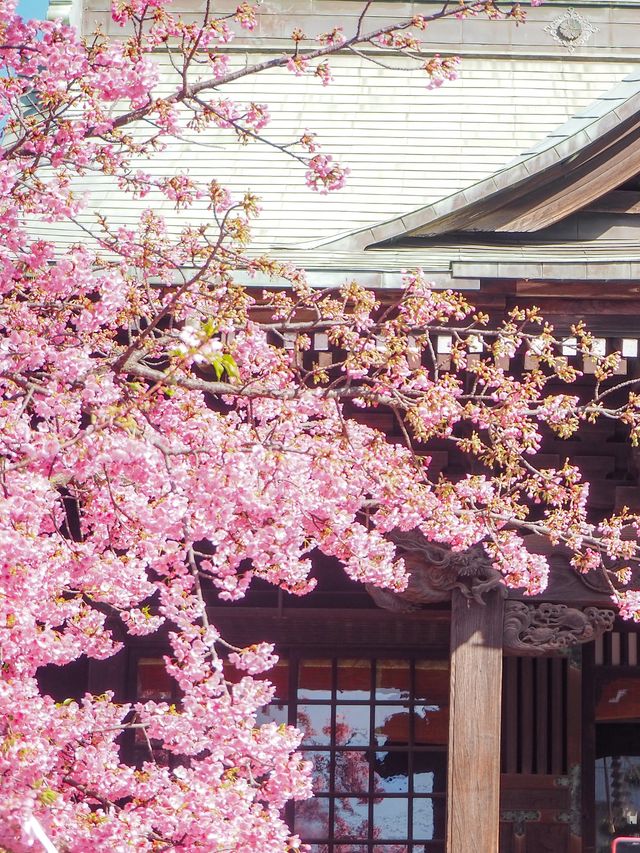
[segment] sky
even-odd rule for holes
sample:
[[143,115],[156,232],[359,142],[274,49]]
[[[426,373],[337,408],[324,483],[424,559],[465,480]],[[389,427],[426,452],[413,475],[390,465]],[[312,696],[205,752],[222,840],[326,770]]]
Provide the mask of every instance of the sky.
[[26,19],[34,18],[41,19],[45,17],[48,4],[48,0],[21,0],[18,4],[18,12]]

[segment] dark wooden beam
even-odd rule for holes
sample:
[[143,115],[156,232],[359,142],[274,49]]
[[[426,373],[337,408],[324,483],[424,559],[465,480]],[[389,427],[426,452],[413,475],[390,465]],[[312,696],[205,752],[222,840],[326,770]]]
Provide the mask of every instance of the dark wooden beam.
[[268,639],[283,649],[292,646],[305,649],[339,649],[349,646],[351,655],[354,649],[365,651],[372,648],[415,650],[428,648],[431,653],[446,659],[448,651],[449,620],[450,614],[445,604],[440,608],[432,606],[413,613],[393,613],[382,611],[371,604],[371,609],[341,607],[340,593],[332,592],[335,602],[333,607],[294,608],[285,606],[280,612],[277,608],[237,606],[208,607],[207,612],[212,623],[216,625],[229,643],[242,646]]
[[[518,280],[514,285],[508,281],[504,299],[524,296],[536,299],[547,297],[557,300],[560,306],[564,300],[583,300],[587,308],[593,301],[606,304],[639,299],[640,293],[640,287],[637,282],[628,281],[580,281],[568,282],[529,280]],[[618,304],[617,310],[623,310]],[[614,310],[615,304],[610,309]]]
[[483,605],[465,597],[457,590],[453,590],[451,636],[450,724],[449,735],[447,845],[447,853],[497,853],[499,842],[500,790],[500,746],[503,618],[504,600],[497,592],[490,594]]

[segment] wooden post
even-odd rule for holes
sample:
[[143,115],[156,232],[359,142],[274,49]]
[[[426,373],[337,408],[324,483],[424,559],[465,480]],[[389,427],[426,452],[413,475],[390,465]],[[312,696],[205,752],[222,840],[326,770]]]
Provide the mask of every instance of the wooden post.
[[498,853],[499,835],[501,701],[502,689],[503,599],[496,590],[486,596],[486,605],[480,605],[454,589],[452,598],[450,704],[447,827],[447,853]]
[[[595,644],[591,642],[582,648],[582,686],[581,709],[583,726],[582,731],[582,753],[580,757],[582,769],[581,787],[582,799],[582,820],[583,848],[584,853],[595,853],[596,845],[595,835],[596,829],[594,815],[595,791],[595,771],[596,739],[595,711],[596,701],[595,668]],[[568,725],[572,724],[569,720]]]
[[582,721],[583,715],[582,696],[582,646],[573,646],[568,661],[567,688],[567,760],[570,783],[571,802],[570,807],[571,820],[569,826],[569,840],[568,853],[579,853],[583,850],[582,827],[581,775],[582,767]]

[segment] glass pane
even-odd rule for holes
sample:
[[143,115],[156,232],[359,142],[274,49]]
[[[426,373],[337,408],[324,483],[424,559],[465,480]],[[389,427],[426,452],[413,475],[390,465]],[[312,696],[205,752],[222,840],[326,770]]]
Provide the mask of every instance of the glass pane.
[[275,689],[274,698],[284,699],[288,699],[289,695],[289,669],[288,662],[280,660],[271,670],[266,672],[264,678],[274,685]]
[[321,792],[328,792],[330,788],[330,772],[331,752],[309,751],[302,751],[303,759],[310,761],[313,765],[312,780],[314,794]]
[[384,798],[374,803],[374,837],[388,839],[406,839],[408,835],[408,801],[403,798]]
[[173,693],[175,682],[166,672],[163,660],[158,658],[141,658],[138,663],[138,672],[137,697],[139,701],[143,702],[151,700],[159,702],[171,702],[173,698]]
[[408,660],[378,660],[376,666],[376,700],[391,700],[408,699],[410,692],[410,665]]
[[[640,815],[640,757],[629,755],[609,755],[595,759],[595,812],[597,851],[604,850],[609,851],[614,837],[631,837],[637,834]],[[603,728],[610,729],[609,740],[609,748],[617,741],[621,746],[626,735],[628,748],[638,744],[638,735],[633,731],[637,726],[631,727],[620,725],[618,735],[611,738],[612,731],[608,725]],[[602,746],[603,734],[601,730],[597,734],[598,745]]]
[[413,803],[413,831],[415,840],[420,840],[443,839],[445,830],[445,804],[444,799],[414,798]]
[[339,705],[337,709],[335,737],[336,745],[347,746],[367,746],[370,741],[370,706],[349,706]]
[[339,700],[356,700],[369,701],[371,689],[371,664],[370,660],[352,659],[338,660],[337,693]]
[[334,833],[336,838],[352,838],[357,841],[368,837],[368,801],[364,799],[341,797],[335,800]]
[[415,707],[414,730],[414,740],[416,744],[431,744],[446,745],[448,740],[449,706],[425,705]]
[[413,752],[413,783],[415,793],[440,793],[446,791],[447,783],[447,762],[445,753]]
[[[404,844],[387,844],[385,845],[375,845],[372,849],[374,853],[408,853],[410,848]],[[423,848],[414,847],[415,853],[423,853]]]
[[415,661],[415,700],[440,705],[449,704],[449,670],[447,661]]
[[635,721],[640,719],[640,679],[632,676],[628,677],[614,677],[607,681],[602,688],[596,709],[596,721],[614,722]]
[[361,751],[347,751],[335,753],[335,790],[342,793],[362,793],[366,795],[369,790],[369,771],[370,767],[366,752]]
[[262,708],[257,711],[256,718],[257,725],[261,725],[266,723],[273,722],[280,724],[288,722],[288,706],[283,704],[272,704]]
[[330,745],[331,725],[331,707],[323,705],[299,705],[297,717],[297,727],[303,732],[304,736],[303,745],[307,746],[312,744],[325,745]]
[[[375,845],[372,849],[374,853],[409,853],[410,848],[405,844],[387,844],[385,845]],[[415,847],[414,849],[415,853],[423,853],[424,848]]]
[[332,678],[332,662],[329,658],[319,660],[304,660],[300,662],[298,673],[298,697],[302,699],[327,700],[331,698]]
[[375,712],[375,733],[376,741],[379,745],[394,744],[406,744],[409,742],[410,720],[410,712],[408,708],[398,705],[396,706],[388,706],[376,707]]
[[377,752],[375,762],[374,789],[376,793],[380,792],[403,793],[408,791],[408,754],[404,752]]
[[294,831],[302,837],[312,839],[327,839],[329,832],[329,799],[319,797],[295,803]]

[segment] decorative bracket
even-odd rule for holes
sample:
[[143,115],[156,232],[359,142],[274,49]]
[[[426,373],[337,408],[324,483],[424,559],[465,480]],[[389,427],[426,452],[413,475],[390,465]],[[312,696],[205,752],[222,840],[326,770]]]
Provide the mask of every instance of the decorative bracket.
[[504,628],[504,652],[524,656],[533,656],[565,652],[575,645],[585,643],[595,639],[613,628],[615,617],[615,611],[588,606],[584,611],[561,604],[544,603],[539,605],[510,600],[505,603]]

